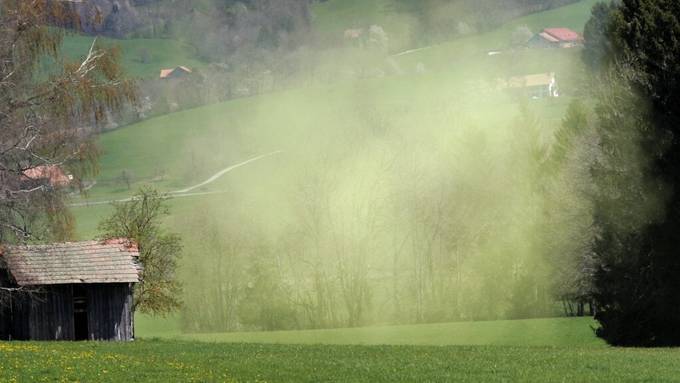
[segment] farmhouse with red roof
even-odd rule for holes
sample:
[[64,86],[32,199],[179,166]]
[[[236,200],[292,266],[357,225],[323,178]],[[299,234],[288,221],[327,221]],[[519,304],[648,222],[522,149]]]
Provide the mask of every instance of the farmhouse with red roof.
[[59,165],[41,165],[27,169],[22,172],[22,183],[31,187],[42,185],[49,186],[53,188],[63,188],[68,187],[73,180],[73,176],[64,172],[64,171]]
[[537,34],[529,40],[528,44],[530,47],[545,48],[570,48],[580,46],[583,44],[583,37],[578,33],[568,28],[547,28]]

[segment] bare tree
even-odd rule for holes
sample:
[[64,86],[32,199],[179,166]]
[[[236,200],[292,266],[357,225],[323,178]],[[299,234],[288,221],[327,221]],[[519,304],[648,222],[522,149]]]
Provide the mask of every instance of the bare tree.
[[[84,174],[94,174],[99,153],[93,141],[93,126],[104,119],[108,111],[120,110],[125,103],[136,100],[134,84],[125,78],[118,64],[118,52],[114,49],[102,49],[94,40],[83,60],[72,62],[60,57],[60,46],[64,31],[53,26],[78,26],[81,22],[68,3],[40,0],[8,0],[0,3],[0,242],[13,242],[45,238],[66,239],[72,236],[73,221],[64,205],[64,195],[52,184],[27,182],[27,171],[43,167],[63,167],[77,175],[76,180],[82,179]],[[44,58],[51,58],[48,73],[40,72]]]

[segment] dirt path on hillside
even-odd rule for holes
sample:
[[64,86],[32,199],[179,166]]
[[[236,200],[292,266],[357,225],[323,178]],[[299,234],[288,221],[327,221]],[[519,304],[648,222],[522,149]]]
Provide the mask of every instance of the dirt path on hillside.
[[[200,183],[187,188],[167,193],[170,198],[182,198],[187,197],[209,195],[227,193],[224,191],[200,192],[190,193],[192,191],[212,183],[216,181],[223,176],[228,173],[239,168],[260,160],[283,153],[283,151],[276,151],[270,153],[258,156],[228,167],[220,171],[206,180]],[[129,197],[124,199],[97,201],[81,202],[69,204],[70,207],[79,207],[103,205],[110,204],[116,202],[121,203],[131,201],[135,197]]]
[[217,180],[225,174],[236,169],[262,159],[276,155],[281,154],[282,150],[273,152],[255,157],[240,163],[226,168],[217,173],[205,181],[196,185],[180,190],[174,191],[168,194],[182,194],[191,192],[191,191],[207,185]]
[[390,57],[398,57],[411,54],[417,52],[430,49],[434,47],[436,45],[429,45],[431,46],[427,46],[413,49],[406,50],[395,54],[390,55]]

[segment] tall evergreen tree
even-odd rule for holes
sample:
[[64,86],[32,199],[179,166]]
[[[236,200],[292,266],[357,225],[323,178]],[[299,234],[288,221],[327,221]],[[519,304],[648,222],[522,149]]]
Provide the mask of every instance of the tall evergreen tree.
[[602,2],[595,5],[592,10],[592,16],[585,26],[584,30],[585,46],[583,52],[583,58],[586,64],[593,70],[598,70],[605,66],[613,56],[609,25],[611,21],[612,15],[618,8],[618,2],[614,2],[606,3]]
[[680,230],[680,48],[680,2],[673,0],[623,0],[608,13],[606,22],[600,21],[588,23],[601,29],[593,35],[606,36],[609,49],[596,54],[601,89],[597,111],[603,157],[594,169],[600,194],[596,198],[596,220],[601,231],[595,248],[600,264],[595,276],[595,297],[599,310],[596,318],[601,324],[598,334],[612,344],[644,346],[680,345]]

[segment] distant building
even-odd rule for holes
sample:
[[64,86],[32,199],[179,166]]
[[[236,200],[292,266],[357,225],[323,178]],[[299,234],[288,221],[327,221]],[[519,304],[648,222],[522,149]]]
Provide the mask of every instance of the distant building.
[[181,78],[191,74],[192,70],[190,68],[183,66],[179,66],[171,69],[161,69],[160,74],[160,79],[164,79]]
[[542,48],[569,48],[583,45],[584,40],[582,36],[573,30],[566,28],[546,28],[541,32],[532,37],[528,42],[529,47]]
[[506,89],[515,93],[533,98],[559,97],[558,88],[555,73],[544,73],[542,74],[536,74],[512,77],[506,80],[498,80],[500,90],[501,89]]
[[8,246],[0,250],[0,286],[7,289],[5,294],[11,294],[0,306],[0,340],[90,340],[125,341],[134,339],[133,310],[133,284],[139,282],[141,267],[138,263],[139,251],[136,245],[127,239],[114,239],[101,242],[95,241],[42,245]]
[[41,185],[47,185],[54,188],[61,188],[68,187],[73,180],[73,176],[65,173],[61,167],[57,165],[41,165],[22,171],[22,183],[28,186],[35,187]]

